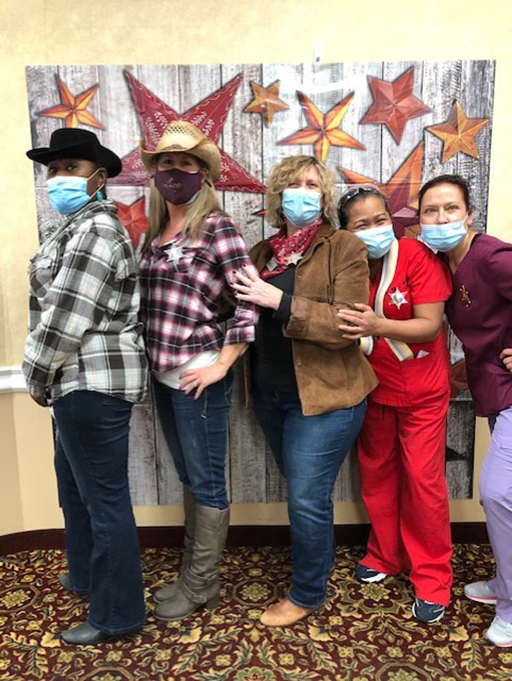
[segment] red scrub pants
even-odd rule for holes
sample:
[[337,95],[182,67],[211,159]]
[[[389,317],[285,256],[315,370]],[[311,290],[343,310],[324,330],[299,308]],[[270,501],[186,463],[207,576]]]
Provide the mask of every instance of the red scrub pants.
[[449,603],[452,580],[451,556],[452,552],[448,498],[445,477],[445,453],[446,421],[449,399],[447,395],[430,399],[415,406],[397,407],[380,404],[369,400],[367,410],[358,445],[362,495],[372,526],[366,556],[360,561],[366,566],[390,575],[411,569],[410,576],[417,597],[445,606]]

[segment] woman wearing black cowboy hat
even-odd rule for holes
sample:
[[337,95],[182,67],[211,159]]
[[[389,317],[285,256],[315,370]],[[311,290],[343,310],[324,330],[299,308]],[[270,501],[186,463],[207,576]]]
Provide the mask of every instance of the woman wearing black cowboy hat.
[[121,172],[121,161],[113,152],[102,146],[94,133],[77,129],[59,129],[52,134],[49,147],[29,150],[28,158],[47,166],[47,186],[50,203],[64,217],[30,261],[30,317],[23,369],[30,395],[39,406],[53,406],[57,429],[55,460],[60,504],[64,514],[69,572],[60,575],[61,585],[77,593],[90,593],[89,619],[61,634],[68,644],[96,644],[112,636],[137,631],[144,624],[145,613],[138,541],[129,493],[127,470],[129,423],[132,405],[143,398],[146,385],[146,361],[138,318],[139,294],[136,263],[131,241],[117,218],[114,204],[105,200],[105,182]]

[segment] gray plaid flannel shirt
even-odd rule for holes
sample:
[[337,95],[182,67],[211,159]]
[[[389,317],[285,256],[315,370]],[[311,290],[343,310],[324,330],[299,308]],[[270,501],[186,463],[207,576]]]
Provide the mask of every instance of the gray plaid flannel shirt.
[[74,390],[88,390],[108,394],[132,402],[143,400],[147,382],[147,366],[142,335],[142,327],[138,319],[140,295],[135,257],[130,239],[115,214],[117,210],[112,203],[94,201],[63,222],[32,257],[29,268],[30,293],[29,333],[26,343],[22,368],[30,394],[34,396],[46,396],[52,402]]

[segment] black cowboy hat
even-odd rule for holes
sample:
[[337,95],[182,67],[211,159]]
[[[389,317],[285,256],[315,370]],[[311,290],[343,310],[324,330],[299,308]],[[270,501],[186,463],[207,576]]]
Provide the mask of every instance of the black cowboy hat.
[[108,177],[115,177],[122,171],[122,162],[116,154],[101,145],[97,137],[93,132],[76,128],[61,128],[52,133],[49,147],[34,148],[25,153],[33,161],[47,165],[53,160],[61,158],[68,158],[83,159],[98,163],[107,170]]

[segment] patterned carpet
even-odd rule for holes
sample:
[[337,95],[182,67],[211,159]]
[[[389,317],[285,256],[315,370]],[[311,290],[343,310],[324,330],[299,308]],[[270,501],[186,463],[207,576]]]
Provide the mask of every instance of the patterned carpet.
[[174,681],[435,681],[510,681],[512,677],[512,649],[497,649],[482,637],[492,618],[492,608],[463,599],[463,583],[492,576],[493,562],[488,546],[466,545],[456,547],[454,599],[442,622],[429,626],[419,624],[410,616],[411,588],[403,575],[378,584],[360,586],[352,577],[354,565],[362,551],[357,547],[339,547],[336,565],[330,581],[331,596],[324,609],[291,628],[269,629],[257,622],[262,610],[285,592],[290,573],[289,552],[282,548],[231,548],[222,563],[222,604],[212,613],[202,612],[181,623],[163,623],[152,618],[151,594],[164,581],[175,576],[181,553],[177,550],[148,549],[143,554],[149,615],[142,633],[92,648],[75,648],[60,641],[57,633],[85,619],[88,601],[65,592],[56,577],[66,567],[63,551],[51,550],[26,552],[0,558],[0,680],[18,681],[41,679],[45,681]]

